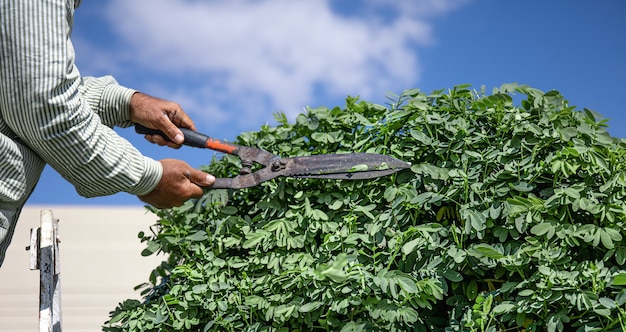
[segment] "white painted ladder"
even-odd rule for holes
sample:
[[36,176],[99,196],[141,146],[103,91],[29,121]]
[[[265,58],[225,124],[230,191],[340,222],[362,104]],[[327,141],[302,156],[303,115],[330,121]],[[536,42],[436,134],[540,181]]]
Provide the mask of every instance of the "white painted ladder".
[[41,210],[40,227],[36,229],[31,229],[30,245],[27,249],[30,253],[30,270],[40,270],[40,288],[39,311],[39,332],[61,332],[61,303],[60,270],[58,228],[58,220],[53,217],[52,211],[48,210]]

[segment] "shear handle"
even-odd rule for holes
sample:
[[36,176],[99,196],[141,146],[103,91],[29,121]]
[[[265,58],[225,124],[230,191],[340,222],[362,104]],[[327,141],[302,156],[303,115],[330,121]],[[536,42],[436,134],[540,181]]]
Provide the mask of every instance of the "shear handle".
[[[184,136],[184,140],[183,144],[186,145],[199,148],[205,148],[233,155],[238,155],[240,146],[222,141],[194,131],[187,128],[179,128],[182,132]],[[170,140],[162,131],[145,127],[139,124],[135,124],[135,131],[140,134],[149,135],[159,135],[168,141]]]

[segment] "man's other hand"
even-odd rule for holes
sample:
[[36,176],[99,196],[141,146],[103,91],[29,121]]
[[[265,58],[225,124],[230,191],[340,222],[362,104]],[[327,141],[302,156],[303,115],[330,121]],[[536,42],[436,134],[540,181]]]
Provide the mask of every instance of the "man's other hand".
[[184,140],[183,133],[177,128],[181,127],[190,129],[195,131],[196,129],[194,124],[190,117],[185,113],[179,104],[169,101],[153,97],[140,92],[135,92],[131,98],[130,105],[130,120],[152,129],[158,129],[167,135],[169,141],[158,135],[146,135],[146,139],[151,142],[162,146],[166,145],[173,148],[179,148]]
[[203,193],[202,187],[212,186],[215,181],[214,176],[193,168],[184,161],[173,159],[164,159],[160,161],[163,167],[163,175],[157,187],[149,194],[142,196],[138,196],[141,200],[158,208],[168,208],[182,205],[186,201],[191,198],[200,198]]

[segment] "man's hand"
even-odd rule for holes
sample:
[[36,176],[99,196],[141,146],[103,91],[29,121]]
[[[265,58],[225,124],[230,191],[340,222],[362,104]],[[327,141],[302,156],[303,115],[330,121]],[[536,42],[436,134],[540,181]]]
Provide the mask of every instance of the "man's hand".
[[193,168],[183,161],[172,159],[165,159],[160,161],[163,167],[163,174],[161,180],[155,189],[149,194],[142,196],[138,196],[141,200],[158,208],[168,208],[181,205],[190,198],[200,198],[204,192],[201,187],[212,186],[216,179],[211,175]]
[[177,103],[153,97],[140,92],[135,92],[131,98],[130,105],[130,120],[149,128],[160,130],[169,137],[170,141],[165,140],[164,138],[158,135],[146,135],[146,139],[151,142],[161,145],[166,145],[173,148],[179,148],[184,140],[182,132],[177,128],[181,127],[196,130],[194,123],[190,118]]

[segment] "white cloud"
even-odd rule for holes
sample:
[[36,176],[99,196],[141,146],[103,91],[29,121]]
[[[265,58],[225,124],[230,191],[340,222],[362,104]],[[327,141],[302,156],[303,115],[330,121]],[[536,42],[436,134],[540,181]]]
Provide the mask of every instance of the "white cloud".
[[[175,96],[186,100],[186,109],[198,116],[206,114],[202,109],[219,109],[229,105],[237,107],[240,117],[253,121],[268,121],[274,111],[283,111],[292,117],[308,104],[321,105],[314,98],[325,98],[316,94],[321,90],[329,97],[360,96],[364,98],[380,97],[388,92],[396,92],[417,83],[420,77],[419,59],[415,46],[426,45],[432,40],[432,29],[427,17],[452,10],[465,0],[371,0],[367,1],[315,0],[234,0],[226,1],[172,0],[113,0],[105,14],[125,47],[123,52],[116,51],[108,56],[142,67],[146,70],[180,77],[206,77],[205,83],[184,94],[176,91]],[[207,114],[207,117],[220,116],[222,121],[228,122],[228,113]]]

